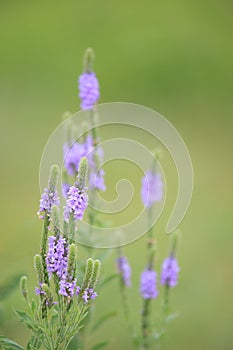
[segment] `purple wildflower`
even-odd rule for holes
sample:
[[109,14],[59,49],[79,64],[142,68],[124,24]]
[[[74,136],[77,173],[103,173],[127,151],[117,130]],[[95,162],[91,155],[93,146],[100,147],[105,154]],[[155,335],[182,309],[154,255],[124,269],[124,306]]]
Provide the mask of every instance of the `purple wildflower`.
[[163,191],[163,184],[161,176],[159,173],[155,174],[149,170],[148,170],[142,180],[141,196],[144,206],[148,208],[152,206],[154,202],[159,201],[162,199]]
[[178,278],[178,274],[180,270],[177,261],[174,256],[171,255],[171,256],[165,259],[162,265],[161,278],[160,284],[165,285],[172,287],[176,286]]
[[84,143],[74,142],[71,147],[70,145],[69,147],[67,143],[65,143],[63,148],[64,160],[64,166],[67,171],[67,173],[71,176],[75,175],[78,171],[80,161],[82,157],[86,157],[88,160],[90,168],[94,166],[93,155],[94,146],[93,145],[93,139],[91,135],[88,135]]
[[81,288],[82,287],[78,286],[76,288],[76,295],[78,296],[80,294]]
[[83,301],[84,299],[84,304],[87,304],[90,299],[94,300],[98,295],[92,288],[87,288],[89,289],[84,290],[82,297]]
[[116,261],[118,272],[121,274],[123,282],[124,282],[125,286],[130,287],[131,285],[131,268],[130,266],[127,258],[123,256],[120,256]]
[[86,154],[86,150],[84,144],[83,144],[76,142],[69,147],[67,144],[64,144],[64,165],[69,175],[72,176],[78,171],[79,163],[82,157],[84,157]]
[[44,217],[44,213],[46,212],[50,214],[51,212],[52,206],[55,205],[59,206],[60,204],[60,203],[57,191],[53,192],[55,193],[49,192],[49,188],[45,188],[40,200],[40,204],[38,213],[39,217],[43,219]]
[[99,85],[98,80],[94,72],[86,72],[81,75],[80,76],[78,81],[79,85],[79,96],[81,100],[81,109],[85,110],[92,109],[97,102],[100,96],[99,89]]
[[75,279],[69,282],[65,279],[65,278],[61,280],[59,284],[60,288],[59,289],[59,294],[64,296],[69,297],[67,296],[73,297],[75,293],[77,280]]
[[48,238],[49,244],[46,259],[47,270],[50,277],[54,273],[56,273],[59,278],[61,278],[65,275],[67,266],[67,255],[66,240],[61,235],[58,240],[55,236],[51,236]]
[[72,212],[74,215],[74,219],[77,220],[82,220],[83,218],[84,212],[86,209],[88,205],[88,195],[87,195],[85,190],[77,188],[78,187],[71,186],[68,192],[67,197],[66,205],[64,209],[64,218],[67,222],[69,220],[69,216]]
[[91,172],[89,178],[89,187],[91,190],[96,189],[103,191],[107,190],[106,189],[106,186],[104,180],[104,175],[105,173],[103,169],[101,169],[97,172]]
[[68,183],[64,182],[62,184],[62,193],[65,199],[66,197],[67,199],[67,196],[70,186]]
[[158,293],[158,291],[156,287],[157,279],[157,274],[155,271],[146,269],[141,275],[140,293],[144,299],[153,299],[157,297]]
[[46,295],[45,291],[42,290],[41,285],[40,286],[35,288],[35,294],[38,295]]

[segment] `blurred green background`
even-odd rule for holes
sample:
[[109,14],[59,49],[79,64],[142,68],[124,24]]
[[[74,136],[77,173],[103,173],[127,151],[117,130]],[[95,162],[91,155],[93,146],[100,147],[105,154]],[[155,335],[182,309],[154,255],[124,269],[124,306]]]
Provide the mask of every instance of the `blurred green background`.
[[[168,337],[164,340],[163,349],[184,350],[229,350],[233,348],[233,260],[232,199],[233,195],[232,176],[233,169],[231,152],[233,144],[232,93],[232,3],[228,0],[186,1],[182,0],[146,1],[66,1],[12,1],[0,0],[0,107],[1,123],[0,153],[1,175],[1,242],[0,249],[1,285],[12,276],[22,273],[29,275],[31,291],[35,284],[31,257],[37,252],[40,242],[41,223],[36,218],[39,196],[38,173],[41,154],[49,135],[60,122],[62,113],[67,110],[75,113],[79,108],[76,80],[82,69],[82,56],[86,47],[92,46],[96,54],[95,68],[101,84],[101,102],[124,101],[140,104],[153,108],[162,114],[179,130],[189,149],[194,166],[195,184],[192,202],[188,213],[181,226],[182,236],[179,252],[179,261],[182,268],[179,286],[173,291],[172,300],[174,309],[180,311],[180,317],[170,325]],[[103,309],[118,310],[118,316],[106,325],[104,329],[90,340],[110,338],[111,342],[108,349],[131,349],[115,281],[98,299],[97,312],[101,313]],[[12,306],[23,307],[19,292],[15,290],[4,302],[0,302],[0,331],[24,345],[28,334],[12,313]],[[141,304],[137,294],[139,273],[145,265],[144,250],[145,237],[125,248],[134,269],[134,289],[129,292],[133,302]],[[159,239],[161,243],[159,260],[166,254],[167,238],[161,231]],[[111,268],[114,258],[112,257],[102,273]],[[136,323],[139,315],[135,305],[134,315]]]

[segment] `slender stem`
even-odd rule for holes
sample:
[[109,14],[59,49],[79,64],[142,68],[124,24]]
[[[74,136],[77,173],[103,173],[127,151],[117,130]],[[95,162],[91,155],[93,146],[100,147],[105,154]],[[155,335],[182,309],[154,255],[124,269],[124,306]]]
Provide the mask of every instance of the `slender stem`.
[[44,281],[45,283],[49,285],[49,281],[47,269],[46,262],[47,243],[48,238],[48,234],[49,218],[47,211],[45,214],[43,230],[42,234],[41,249],[41,254],[43,267]]
[[94,145],[95,146],[96,146],[98,141],[97,136],[97,130],[94,124],[94,110],[92,109],[91,108],[89,116],[90,118],[90,122],[92,129],[91,129]]
[[69,241],[70,245],[72,243],[74,243],[75,231],[75,226],[74,213],[72,212],[69,217]]
[[[151,299],[145,299],[143,300],[142,313],[142,321],[141,325],[142,331],[142,349],[145,350],[149,349],[150,326],[151,301]],[[148,233],[147,250],[148,261],[148,265],[147,265],[149,270],[152,270],[154,266],[155,256],[155,243],[153,228],[151,227],[152,221],[152,210],[151,206],[148,210],[148,225],[149,229]]]

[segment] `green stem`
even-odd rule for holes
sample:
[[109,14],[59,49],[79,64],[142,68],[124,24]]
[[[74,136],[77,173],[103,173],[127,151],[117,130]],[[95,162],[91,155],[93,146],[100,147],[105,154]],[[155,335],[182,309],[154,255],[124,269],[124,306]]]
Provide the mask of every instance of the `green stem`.
[[94,111],[92,108],[90,111],[90,115],[89,113],[91,128],[93,129],[91,129],[94,145],[95,146],[96,146],[98,141],[97,136],[97,129],[94,124]]
[[[142,332],[142,349],[145,350],[149,349],[150,326],[151,302],[151,299],[145,299],[143,300],[142,313],[142,320],[141,324]],[[149,229],[148,234],[147,248],[148,264],[147,266],[149,270],[152,270],[154,266],[156,249],[155,251],[155,241],[153,229],[151,226],[152,224],[152,210],[151,206],[148,210],[148,225]]]
[[44,282],[49,285],[49,281],[47,269],[46,262],[47,243],[48,237],[48,231],[49,221],[49,217],[47,212],[45,212],[44,224],[43,228],[41,246],[41,253],[43,269],[44,278]]

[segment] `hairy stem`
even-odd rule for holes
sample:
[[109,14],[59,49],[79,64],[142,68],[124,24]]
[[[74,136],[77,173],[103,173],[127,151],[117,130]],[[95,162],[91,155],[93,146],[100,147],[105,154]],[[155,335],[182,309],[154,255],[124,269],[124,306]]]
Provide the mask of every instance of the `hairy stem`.
[[[142,349],[145,350],[149,349],[150,326],[151,301],[151,299],[143,299],[142,314],[141,328],[142,332]],[[153,228],[151,227],[152,223],[152,209],[151,206],[148,210],[148,228],[149,226],[147,245],[147,251],[148,263],[147,265],[149,270],[152,270],[154,266],[155,258],[155,246],[156,242],[154,236]]]

